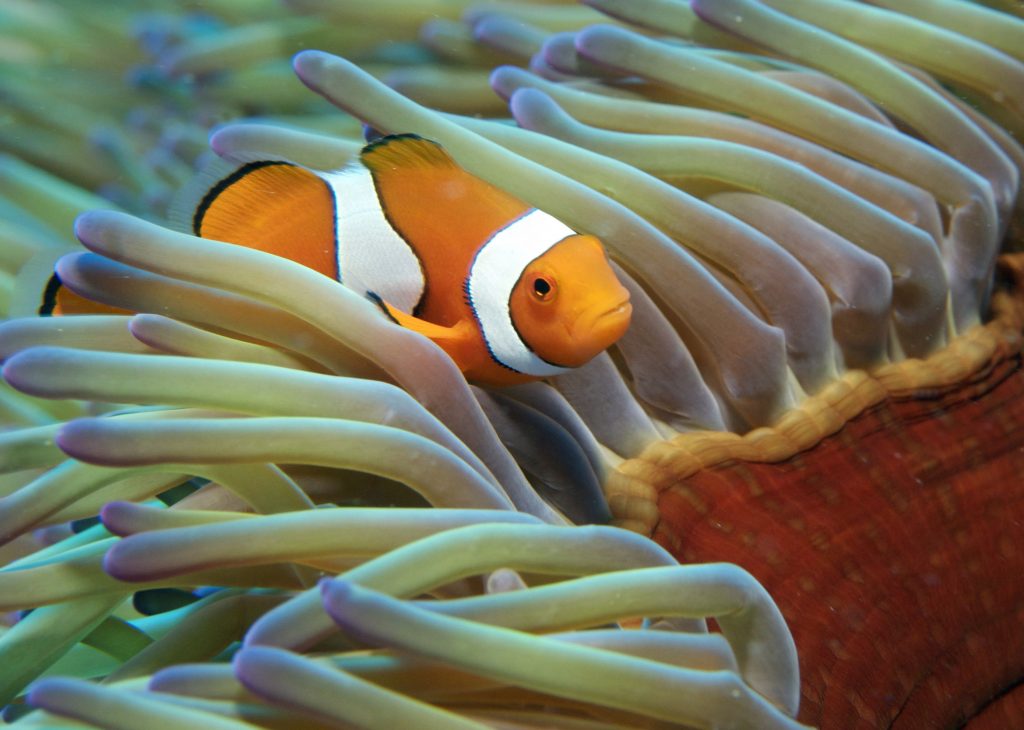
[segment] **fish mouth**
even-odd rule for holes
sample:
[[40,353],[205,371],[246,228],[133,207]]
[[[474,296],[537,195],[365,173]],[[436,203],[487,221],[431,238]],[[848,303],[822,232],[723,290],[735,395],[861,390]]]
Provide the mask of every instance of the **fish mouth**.
[[598,315],[594,324],[602,322],[607,319],[617,319],[623,317],[631,317],[632,311],[632,306],[629,300],[628,298],[614,307]]
[[580,322],[583,326],[587,338],[599,351],[605,349],[616,341],[625,333],[632,315],[632,305],[627,297],[611,307],[600,311],[595,315],[582,317]]
[[632,307],[628,296],[609,307],[594,307],[581,313],[570,326],[566,327],[567,349],[553,356],[549,361],[568,368],[580,367],[616,342],[627,330],[631,319]]

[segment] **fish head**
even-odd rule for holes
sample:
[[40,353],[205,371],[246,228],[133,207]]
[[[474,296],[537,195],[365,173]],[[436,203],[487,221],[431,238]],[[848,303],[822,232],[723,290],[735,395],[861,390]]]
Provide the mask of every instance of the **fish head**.
[[579,367],[616,342],[627,330],[632,312],[629,293],[617,278],[598,239],[588,235],[574,235],[565,238],[526,266],[512,291],[509,303],[512,322],[520,336],[535,354],[549,363],[566,367]]

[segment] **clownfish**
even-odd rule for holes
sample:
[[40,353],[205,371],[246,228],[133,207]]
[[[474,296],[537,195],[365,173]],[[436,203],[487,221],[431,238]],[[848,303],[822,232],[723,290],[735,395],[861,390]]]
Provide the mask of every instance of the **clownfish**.
[[513,384],[560,374],[592,359],[623,336],[632,317],[628,292],[618,280],[597,237],[585,235],[462,169],[439,144],[413,134],[383,137],[365,146],[356,160],[339,170],[324,173],[281,160],[248,162],[207,189],[193,209],[190,231],[200,237],[246,246],[288,258],[324,274],[374,301],[394,322],[428,337],[445,351],[472,382],[496,385]]

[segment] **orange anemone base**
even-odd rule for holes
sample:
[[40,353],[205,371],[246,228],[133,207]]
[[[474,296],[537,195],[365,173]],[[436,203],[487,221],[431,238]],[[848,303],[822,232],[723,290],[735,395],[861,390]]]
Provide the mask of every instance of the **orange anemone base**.
[[973,344],[920,361],[890,366],[806,409],[804,417],[744,436],[684,434],[622,465],[609,485],[609,497],[620,523],[651,535],[683,562],[732,561],[749,570],[777,601],[794,635],[800,659],[802,690],[800,720],[824,728],[969,728],[973,730],[1024,727],[1024,441],[1024,373],[1021,362],[1023,260],[1006,259],[1002,266],[1016,285],[993,298],[994,321],[972,331]]

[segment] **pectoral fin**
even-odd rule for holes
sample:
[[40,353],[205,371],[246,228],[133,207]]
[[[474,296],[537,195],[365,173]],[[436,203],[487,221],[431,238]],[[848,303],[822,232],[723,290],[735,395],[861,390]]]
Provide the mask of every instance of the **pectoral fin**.
[[399,310],[373,292],[367,292],[368,296],[397,324],[426,336],[445,351],[464,372],[470,364],[470,356],[475,330],[473,323],[467,320],[463,320],[452,326],[437,325]]

